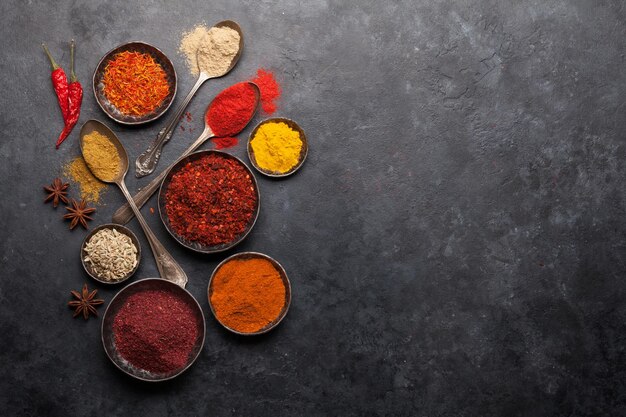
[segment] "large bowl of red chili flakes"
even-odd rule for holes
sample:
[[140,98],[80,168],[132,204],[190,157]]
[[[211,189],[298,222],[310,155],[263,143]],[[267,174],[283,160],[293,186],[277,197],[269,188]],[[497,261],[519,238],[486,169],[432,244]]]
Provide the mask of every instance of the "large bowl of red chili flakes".
[[182,245],[194,251],[205,253],[214,253],[227,250],[244,240],[255,224],[260,209],[260,196],[256,180],[250,168],[242,161],[236,157],[220,151],[208,150],[193,153],[179,161],[169,170],[161,185],[158,203],[161,218],[168,232]]

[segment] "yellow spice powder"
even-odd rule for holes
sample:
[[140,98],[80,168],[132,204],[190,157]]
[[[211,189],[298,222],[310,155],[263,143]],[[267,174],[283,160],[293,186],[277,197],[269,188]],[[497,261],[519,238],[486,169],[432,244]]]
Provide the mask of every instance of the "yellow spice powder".
[[84,160],[81,156],[78,156],[64,166],[63,173],[64,176],[70,178],[73,182],[79,186],[80,190],[81,199],[94,203],[99,203],[101,192],[106,188],[106,184],[95,178],[87,166]]
[[299,132],[290,128],[285,122],[269,122],[261,125],[250,142],[251,147],[257,164],[261,169],[275,173],[282,174],[291,170],[299,161],[303,143]]
[[104,181],[113,181],[120,171],[121,161],[118,151],[114,144],[105,136],[95,131],[83,137],[83,145],[82,149],[84,158],[88,166],[96,177]]

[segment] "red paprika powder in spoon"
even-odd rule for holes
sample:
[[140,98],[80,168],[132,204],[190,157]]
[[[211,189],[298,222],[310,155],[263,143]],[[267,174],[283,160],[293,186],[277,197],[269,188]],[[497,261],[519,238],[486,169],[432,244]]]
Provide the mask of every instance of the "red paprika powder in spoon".
[[[231,137],[241,131],[249,122],[256,110],[257,104],[256,92],[254,86],[247,82],[243,82],[234,85],[224,90],[216,96],[207,110],[205,117],[205,121],[217,138],[214,140],[218,148],[222,148],[231,146],[237,143],[236,139]],[[220,138],[228,138],[225,142]]]

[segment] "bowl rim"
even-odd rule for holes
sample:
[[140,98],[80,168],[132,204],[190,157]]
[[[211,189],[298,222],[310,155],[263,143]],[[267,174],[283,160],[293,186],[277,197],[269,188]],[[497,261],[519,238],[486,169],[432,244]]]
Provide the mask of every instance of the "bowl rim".
[[[116,285],[126,281],[134,275],[138,269],[141,261],[141,247],[140,242],[135,233],[126,226],[113,223],[106,223],[98,226],[91,230],[84,238],[80,248],[80,257],[83,268],[89,276],[99,283],[110,285]],[[99,231],[106,228],[119,230],[118,232],[123,233],[131,238],[131,240],[137,249],[137,262],[135,266],[124,278],[117,280],[107,281],[97,276],[86,263],[84,259],[85,255],[85,247],[90,238]]]
[[[202,150],[194,152],[175,162],[169,169],[160,184],[158,195],[157,204],[161,221],[168,232],[176,241],[184,247],[198,253],[209,254],[224,252],[236,246],[245,240],[254,227],[258,219],[261,207],[261,195],[257,180],[253,172],[247,164],[239,158],[229,153],[213,149],[208,150]],[[194,247],[172,230],[164,208],[165,202],[164,194],[175,169],[178,169],[192,158],[198,158],[211,154],[217,154],[223,157],[234,159],[244,166],[250,175],[256,192],[257,202],[254,217],[247,229],[237,240],[225,246],[214,249],[207,249]]]
[[[138,40],[134,40],[120,44],[116,46],[104,54],[96,66],[92,78],[92,90],[94,94],[95,101],[105,114],[114,121],[124,125],[135,126],[149,123],[156,120],[165,114],[174,102],[177,92],[178,77],[174,66],[171,60],[162,50],[147,42]],[[172,69],[173,79],[173,93],[169,102],[160,112],[152,114],[152,116],[147,118],[143,118],[133,121],[126,121],[120,119],[109,111],[100,101],[97,90],[97,74],[104,61],[114,53],[123,48],[135,44],[143,45],[149,49],[152,49],[163,55],[166,61]]]
[[[234,254],[221,261],[216,267],[211,275],[207,288],[207,298],[210,309],[216,321],[223,327],[229,331],[238,335],[245,336],[254,336],[264,334],[274,329],[283,321],[289,310],[292,299],[292,291],[290,281],[284,267],[274,258],[266,254],[253,251],[247,251]],[[273,266],[277,269],[285,286],[286,294],[286,301],[281,312],[275,320],[262,329],[255,332],[242,332],[234,329],[224,324],[217,316],[211,301],[212,285],[215,275],[223,265],[232,260],[240,258],[246,259],[257,258],[262,258],[271,262]]]
[[[290,176],[299,170],[304,163],[308,155],[308,140],[304,131],[300,125],[295,121],[289,118],[281,117],[271,117],[260,121],[249,134],[247,142],[247,151],[248,157],[252,165],[257,171],[266,176],[274,178],[282,178]],[[271,122],[282,122],[288,125],[292,129],[297,130],[300,134],[300,138],[303,144],[300,154],[298,163],[288,171],[281,174],[265,170],[258,165],[252,149],[251,142],[259,128],[263,125]]]
[[[202,352],[206,338],[206,322],[204,313],[197,299],[185,288],[162,278],[144,278],[126,286],[113,296],[108,305],[102,317],[101,324],[101,340],[106,354],[110,361],[120,370],[131,377],[144,381],[154,383],[170,380],[177,377],[189,369],[196,361]],[[195,304],[200,314],[198,315],[201,319],[202,339],[197,352],[193,358],[182,368],[176,373],[166,377],[157,379],[149,379],[132,373],[122,367],[112,356],[105,341],[105,322],[110,309],[116,299],[121,296],[131,288],[138,285],[145,285],[144,283],[149,281],[156,281],[177,287],[187,294]]]

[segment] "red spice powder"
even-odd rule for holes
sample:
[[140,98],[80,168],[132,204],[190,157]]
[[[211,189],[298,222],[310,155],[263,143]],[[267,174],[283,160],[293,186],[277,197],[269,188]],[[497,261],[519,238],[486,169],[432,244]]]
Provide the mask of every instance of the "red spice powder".
[[227,137],[235,135],[241,131],[249,122],[253,116],[257,107],[255,91],[254,87],[247,82],[241,82],[230,87],[224,90],[217,95],[207,110],[206,115],[206,122],[216,136],[221,137]]
[[185,366],[192,352],[199,334],[197,320],[192,307],[184,300],[172,293],[162,290],[146,290],[129,296],[114,318],[113,329],[116,348],[122,357],[134,366],[155,373],[167,373],[181,368]]
[[281,95],[281,88],[274,77],[273,73],[262,68],[257,71],[257,77],[251,80],[253,82],[258,86],[261,93],[261,105],[264,112],[269,115],[273,114],[277,108],[275,101],[279,99]]
[[174,174],[166,191],[166,202],[165,207],[169,222],[175,233],[191,242],[196,242],[206,246],[213,246],[231,243],[241,236],[246,230],[254,215],[257,205],[257,196],[255,186],[247,169],[237,160],[219,154],[209,153],[187,164]]
[[216,149],[220,149],[229,148],[238,144],[238,138],[236,137],[225,137],[221,138],[212,138],[211,140],[214,142]]

